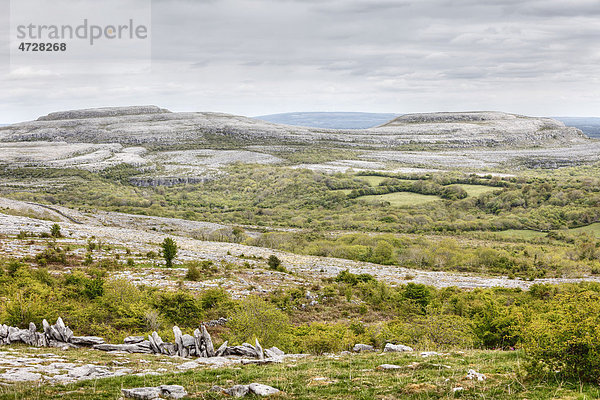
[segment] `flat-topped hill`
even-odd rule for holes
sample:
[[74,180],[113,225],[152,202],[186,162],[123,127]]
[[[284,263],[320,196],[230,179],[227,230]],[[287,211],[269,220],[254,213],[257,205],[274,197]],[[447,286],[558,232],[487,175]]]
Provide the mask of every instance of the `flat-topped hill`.
[[498,112],[445,112],[441,113],[408,114],[396,118],[382,125],[370,130],[383,134],[397,134],[417,142],[433,143],[440,142],[457,145],[459,148],[461,143],[466,147],[481,145],[489,146],[502,145],[521,147],[553,145],[559,143],[578,142],[587,138],[579,129],[565,126],[562,122],[547,118],[532,117]]
[[203,112],[176,113],[154,106],[120,107],[67,111],[52,113],[35,121],[20,123],[0,128],[0,140],[16,142],[23,141],[54,141],[96,143],[118,143],[126,145],[168,144],[202,144],[222,136],[231,141],[258,142],[272,144],[308,143],[323,142],[340,146],[379,148],[391,148],[409,145],[437,145],[456,148],[495,147],[552,147],[558,144],[579,143],[588,140],[579,129],[566,127],[563,123],[547,118],[538,118],[495,112],[438,113],[404,115],[376,128],[348,130],[322,129],[292,126],[272,123],[246,117],[221,113]]
[[76,119],[103,118],[108,117],[115,117],[133,115],[171,113],[169,110],[164,109],[154,106],[132,106],[130,107],[110,107],[89,109],[55,112],[49,114],[38,118],[37,121],[50,121]]

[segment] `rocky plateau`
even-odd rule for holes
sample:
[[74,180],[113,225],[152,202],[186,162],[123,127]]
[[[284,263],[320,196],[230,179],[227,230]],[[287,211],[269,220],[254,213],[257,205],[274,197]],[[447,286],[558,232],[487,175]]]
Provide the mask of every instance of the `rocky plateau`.
[[[431,168],[446,170],[458,168],[481,171],[527,168],[554,168],[597,161],[600,154],[600,141],[588,138],[580,131],[553,119],[532,117],[496,112],[476,112],[409,114],[398,117],[380,126],[368,129],[340,130],[300,127],[271,123],[241,116],[207,112],[173,112],[153,106],[77,110],[51,113],[36,120],[0,127],[0,163],[10,167],[28,166],[58,168],[70,167],[91,170],[100,170],[120,164],[128,164],[146,171],[146,176],[136,178],[134,183],[140,186],[173,185],[184,183],[200,183],[205,179],[214,179],[223,167],[233,163],[262,164],[280,164],[333,172],[352,170],[384,170],[403,171],[410,168],[425,172]],[[348,156],[324,163],[314,164],[287,161],[284,154],[311,147],[340,149],[348,152]]]

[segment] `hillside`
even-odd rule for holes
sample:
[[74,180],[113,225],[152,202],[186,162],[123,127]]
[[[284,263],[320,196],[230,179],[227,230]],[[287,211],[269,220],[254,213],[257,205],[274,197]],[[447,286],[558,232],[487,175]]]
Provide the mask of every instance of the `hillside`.
[[288,125],[331,129],[368,129],[385,123],[395,118],[398,114],[384,113],[343,112],[293,112],[287,113],[266,115],[254,117],[257,119],[269,122]]
[[600,153],[600,142],[588,138],[580,131],[555,120],[495,112],[438,113],[403,115],[374,128],[346,130],[311,128],[277,124],[240,116],[210,112],[176,113],[153,106],[142,106],[56,112],[32,121],[0,127],[0,164],[31,167],[74,168],[96,171],[123,164],[143,169],[147,177],[139,177],[142,185],[190,183],[213,179],[225,166],[236,163],[255,164],[278,164],[328,172],[365,171],[425,172],[433,170],[462,169],[477,173],[528,168],[553,168],[594,162]]

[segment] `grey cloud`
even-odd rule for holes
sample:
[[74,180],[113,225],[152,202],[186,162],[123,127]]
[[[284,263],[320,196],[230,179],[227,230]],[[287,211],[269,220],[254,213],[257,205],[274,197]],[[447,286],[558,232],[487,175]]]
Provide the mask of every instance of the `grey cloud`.
[[[597,45],[600,34],[598,1],[514,0],[414,0],[410,1],[376,0],[153,0],[153,71],[148,74],[107,75],[90,82],[89,77],[67,72],[59,76],[23,72],[20,78],[6,73],[0,75],[0,122],[63,108],[118,104],[155,104],[177,110],[207,109],[250,115],[289,111],[326,109],[393,112],[426,111],[447,108],[485,108],[535,114],[593,114],[600,106],[600,83],[596,77],[600,55]],[[573,103],[563,101],[552,103],[555,98],[566,98]]]

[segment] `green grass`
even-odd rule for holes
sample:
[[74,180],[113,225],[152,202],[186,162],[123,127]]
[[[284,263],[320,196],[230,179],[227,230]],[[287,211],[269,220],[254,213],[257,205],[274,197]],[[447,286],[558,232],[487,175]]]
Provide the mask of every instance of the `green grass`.
[[364,181],[365,181],[370,185],[374,187],[379,185],[382,182],[387,179],[389,179],[388,177],[376,176],[360,176],[359,178]]
[[393,206],[402,207],[420,205],[441,199],[437,196],[425,195],[409,192],[396,192],[382,195],[371,195],[358,197],[358,199],[365,200],[369,202],[378,202],[385,201],[389,202]]
[[[470,351],[465,353],[453,353],[446,356],[424,359],[415,354],[369,354],[328,357],[311,357],[264,366],[225,367],[216,369],[202,368],[179,374],[168,373],[160,376],[135,376],[87,381],[64,386],[22,384],[0,387],[0,400],[27,399],[118,399],[121,389],[166,384],[180,384],[190,393],[189,399],[226,399],[225,395],[209,391],[214,384],[226,388],[236,384],[263,383],[280,389],[282,393],[271,398],[278,399],[441,399],[453,398],[474,399],[572,399],[599,398],[600,390],[596,385],[581,385],[575,382],[557,382],[552,379],[541,381],[524,378],[522,352]],[[472,368],[486,375],[487,379],[481,382],[465,379],[466,372]],[[375,368],[383,363],[400,365],[406,368],[390,371],[380,371]],[[462,392],[453,393],[455,387],[464,387]]]
[[352,191],[352,189],[338,189],[336,190],[332,190],[332,192],[337,193],[342,193],[346,195],[350,194]]
[[467,192],[468,196],[477,197],[482,194],[491,192],[500,189],[492,186],[478,185],[461,184],[457,186],[461,187]]
[[570,232],[578,234],[583,233],[588,233],[594,235],[595,237],[600,238],[600,223],[594,223],[589,225],[577,228],[569,229]]
[[504,231],[496,232],[494,233],[502,238],[515,239],[520,239],[527,240],[539,238],[547,236],[547,233],[543,232],[540,232],[532,230],[521,230],[512,229]]

